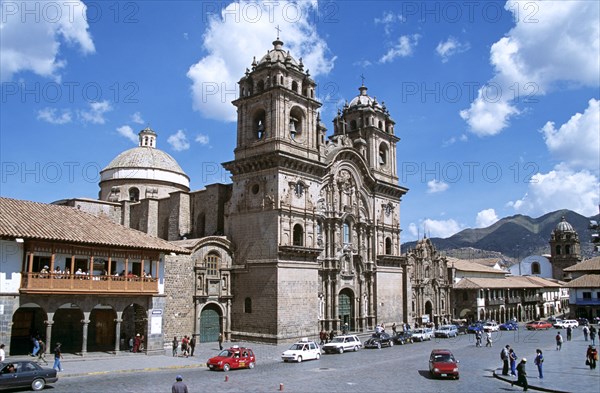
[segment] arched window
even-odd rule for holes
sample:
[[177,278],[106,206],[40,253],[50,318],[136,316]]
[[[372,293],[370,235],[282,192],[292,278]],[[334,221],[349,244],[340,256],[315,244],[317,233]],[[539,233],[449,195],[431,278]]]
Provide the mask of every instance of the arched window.
[[383,125],[382,121],[379,121],[378,123],[378,127],[379,129],[383,129]]
[[351,120],[350,125],[351,130],[356,130],[357,128],[357,124],[356,120]]
[[350,242],[350,225],[346,222],[344,222],[343,225],[343,241],[345,244],[349,244]]
[[265,121],[266,115],[264,109],[259,109],[254,113],[253,120],[253,132],[256,139],[259,140],[263,139],[266,133],[265,126]]
[[140,201],[139,200],[139,193],[140,195],[139,189],[135,187],[131,187],[129,190],[129,201],[134,202]]
[[565,245],[565,255],[569,255],[571,252],[571,250],[570,245]]
[[260,93],[264,90],[264,81],[260,80],[259,82],[258,80],[257,87],[257,92]]
[[244,301],[244,313],[252,313],[252,302],[250,297],[246,297]]
[[295,106],[290,112],[289,125],[289,130],[291,139],[296,140],[302,136],[303,132],[303,121],[304,115],[301,109]]
[[429,278],[430,276],[430,269],[428,265],[425,269],[425,278]]
[[295,81],[293,81],[291,87],[293,91],[297,93],[298,91],[298,83]]
[[561,255],[561,247],[560,245],[556,245],[555,251],[556,249],[556,255]]
[[301,183],[299,182],[295,184],[294,189],[295,194],[297,197],[301,197],[303,195],[304,191],[304,185]]
[[296,246],[303,246],[304,231],[302,225],[298,224],[295,224],[293,228],[293,245]]
[[385,240],[385,254],[389,254],[388,255],[392,254],[392,243],[391,238],[387,237]]
[[379,164],[382,166],[386,165],[388,160],[388,148],[386,144],[385,143],[381,143],[379,149]]
[[541,274],[540,264],[537,262],[533,262],[531,266],[531,274]]
[[220,258],[218,254],[214,253],[209,253],[205,258],[205,262],[206,272],[207,276],[218,276],[219,274],[220,262]]
[[283,85],[284,84],[284,80],[283,76],[280,76],[280,84]]

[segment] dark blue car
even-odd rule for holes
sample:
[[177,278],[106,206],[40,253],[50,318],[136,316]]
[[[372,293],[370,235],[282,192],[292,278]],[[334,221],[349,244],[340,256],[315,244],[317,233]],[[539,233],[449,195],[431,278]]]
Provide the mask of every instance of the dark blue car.
[[518,324],[515,322],[510,321],[502,324],[499,327],[500,330],[506,330],[511,331],[518,330]]
[[473,323],[467,327],[467,333],[472,334],[474,334],[478,332],[483,332],[483,324],[479,323]]

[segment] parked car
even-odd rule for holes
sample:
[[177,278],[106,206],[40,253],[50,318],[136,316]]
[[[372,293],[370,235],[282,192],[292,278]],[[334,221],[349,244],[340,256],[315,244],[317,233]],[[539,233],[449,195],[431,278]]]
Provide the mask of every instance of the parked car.
[[295,343],[287,350],[283,352],[281,356],[283,361],[286,362],[291,361],[300,363],[304,360],[310,360],[312,359],[319,360],[321,355],[321,350],[318,344],[313,341],[309,341],[306,339]]
[[433,336],[433,332],[431,328],[417,328],[413,330],[413,334],[412,337],[413,341],[420,341],[431,340]]
[[483,330],[486,332],[495,332],[499,331],[499,326],[496,322],[488,321],[483,324]]
[[573,328],[577,328],[579,325],[578,321],[570,319],[565,319],[567,320],[562,320],[557,322],[554,324],[553,325],[555,328],[560,329],[569,327]]
[[505,330],[510,331],[518,330],[518,325],[517,323],[512,321],[509,321],[499,325],[499,329],[501,330]]
[[482,332],[483,330],[483,324],[481,323],[473,323],[467,327],[467,333],[474,334],[478,332]]
[[446,349],[433,349],[430,355],[429,364],[429,368],[430,374],[434,377],[448,377],[452,378],[459,379],[459,369],[458,365],[459,361],[455,359],[455,358],[451,351]]
[[577,320],[579,324],[579,326],[588,326],[589,324],[589,322],[587,318],[578,318]]
[[346,351],[357,351],[362,348],[362,344],[359,338],[355,335],[341,335],[333,338],[333,340],[323,346],[322,348],[325,353],[342,353]]
[[402,332],[398,332],[392,337],[395,344],[403,345],[407,343],[412,343],[413,341],[413,333],[410,331],[400,331]]
[[369,339],[364,342],[364,348],[376,348],[380,349],[384,346],[391,347],[395,344],[394,343],[392,336],[384,332],[380,333],[376,333],[372,335]]
[[548,319],[547,317],[547,322],[554,323],[557,321],[557,318],[553,317],[549,317]]
[[434,336],[437,338],[445,338],[456,337],[458,334],[458,330],[456,325],[443,325],[441,326],[435,330]]
[[211,370],[222,370],[226,372],[230,370],[230,369],[245,368],[253,369],[255,367],[256,359],[252,350],[249,348],[234,346],[230,348],[222,350],[217,356],[210,358],[207,362],[207,367]]
[[526,324],[526,329],[529,330],[540,330],[544,329],[547,330],[551,328],[552,326],[553,325],[548,322],[542,321],[531,321]]
[[5,361],[0,364],[0,389],[8,389],[28,387],[35,391],[42,391],[46,385],[54,383],[58,380],[56,369],[46,368],[42,367],[34,361],[13,361],[9,362]]

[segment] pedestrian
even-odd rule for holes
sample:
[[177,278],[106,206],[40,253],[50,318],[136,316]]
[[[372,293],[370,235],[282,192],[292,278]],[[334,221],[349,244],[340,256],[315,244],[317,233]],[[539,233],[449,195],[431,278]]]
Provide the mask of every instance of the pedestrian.
[[61,366],[61,359],[63,358],[61,350],[61,343],[59,342],[58,341],[54,350],[54,363],[53,368],[58,370],[56,371],[64,371]]
[[396,324],[397,323],[393,323],[392,328],[393,335],[395,335],[397,333]]
[[503,348],[502,348],[500,356],[502,361],[503,361],[502,375],[506,375],[505,376],[509,375],[509,371],[510,353],[510,347],[508,344]]
[[482,347],[482,336],[481,331],[477,330],[475,334],[476,340],[476,347]]
[[319,334],[320,342],[319,346],[320,345],[321,346],[325,344],[327,340],[327,334],[324,329],[322,329]]
[[196,340],[195,335],[192,334],[191,337],[189,344],[190,348],[190,356],[194,356],[194,353],[196,344]]
[[218,337],[218,339],[219,349],[222,350],[223,348],[223,346],[224,338],[222,333],[220,333]]
[[181,341],[181,344],[182,356],[184,356],[187,358],[189,354],[188,349],[188,339],[186,335],[185,334]]
[[516,369],[516,364],[517,356],[512,347],[509,350],[509,359],[510,363],[511,375],[516,377],[517,376]]
[[567,336],[567,341],[571,341],[572,335],[572,327],[570,326],[568,326],[566,330]]
[[135,335],[132,352],[137,353],[139,350],[141,342],[141,338],[139,333]]
[[5,344],[0,344],[0,362],[2,362],[5,360],[5,356],[6,358],[4,347],[5,349]]
[[598,352],[596,348],[592,345],[589,345],[589,346],[586,353],[586,365],[590,365],[589,366],[591,370],[595,369],[597,364],[598,358]]
[[582,330],[584,336],[584,340],[587,341],[588,341],[588,338],[589,330],[588,326],[584,326]]
[[335,336],[335,330],[332,329],[329,334],[329,338],[331,342]]
[[178,347],[179,343],[176,336],[175,336],[172,342],[172,353],[173,357],[177,357],[178,355]]
[[486,339],[486,347],[492,347],[493,345],[492,341],[491,334],[488,330],[486,333],[485,331]]
[[38,350],[39,352],[39,339],[35,335],[31,337],[31,339],[33,347],[31,354],[33,357],[37,356]]
[[180,374],[176,376],[176,381],[172,386],[172,393],[188,393],[188,389],[187,385],[183,382],[183,378]]
[[562,348],[563,339],[560,333],[561,332],[558,332],[555,338],[556,342],[556,350],[561,350]]
[[544,360],[541,349],[536,349],[536,356],[534,360],[534,363],[537,367],[539,375],[539,379],[543,379],[543,362]]
[[597,332],[596,328],[593,326],[591,326],[590,329],[590,336],[591,344],[594,345],[595,345],[596,334]]
[[522,358],[522,359],[517,367],[517,375],[518,373],[517,385],[521,386],[523,387],[523,391],[527,391],[528,389],[528,384],[526,371],[525,367],[527,360],[526,358]]
[[38,363],[42,362],[42,361],[47,365],[48,363],[46,359],[45,358],[46,346],[43,340],[41,338],[39,341],[40,350],[39,348],[38,355]]

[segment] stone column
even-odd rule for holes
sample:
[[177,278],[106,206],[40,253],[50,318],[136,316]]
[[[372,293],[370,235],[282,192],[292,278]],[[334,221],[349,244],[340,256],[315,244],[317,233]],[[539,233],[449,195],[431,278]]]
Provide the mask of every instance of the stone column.
[[90,320],[89,321],[90,312],[84,312],[84,319],[80,320],[83,325],[82,334],[82,344],[81,353],[84,357],[87,352],[88,327]]
[[117,317],[115,320],[115,354],[119,354],[120,352],[120,341],[121,335],[120,337],[121,325],[122,321],[123,323],[122,316],[122,312],[120,311],[118,312],[117,313]]
[[228,299],[226,305],[226,334],[228,338],[228,340],[230,340],[231,324],[231,303],[232,303],[231,299]]
[[53,326],[53,313],[48,313],[48,320],[44,321],[46,325],[46,354],[50,354],[51,348],[52,324]]
[[199,321],[201,313],[201,305],[199,301],[196,301],[195,303],[194,324],[194,335],[199,338],[197,339],[198,344],[199,344],[200,330],[200,325]]

